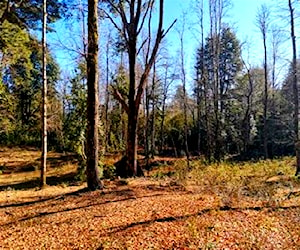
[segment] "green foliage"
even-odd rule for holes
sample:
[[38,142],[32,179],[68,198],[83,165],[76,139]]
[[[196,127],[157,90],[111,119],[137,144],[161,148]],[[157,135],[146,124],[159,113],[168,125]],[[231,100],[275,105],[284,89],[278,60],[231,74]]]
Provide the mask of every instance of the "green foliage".
[[15,84],[21,84],[25,77],[26,81],[30,76],[30,71],[33,67],[30,58],[32,51],[30,43],[31,42],[30,37],[27,31],[14,24],[4,21],[0,26],[0,51],[2,58],[0,66],[2,72],[11,74],[14,80]]
[[77,155],[78,161],[78,166],[77,173],[75,177],[75,180],[82,181],[86,181],[86,158],[84,154],[84,156],[82,155]]
[[[199,122],[203,128],[200,134],[200,141],[204,142],[201,149],[208,155],[209,154],[219,160],[229,151],[226,147],[228,141],[232,141],[232,138],[238,138],[239,134],[234,125],[234,117],[232,120],[232,113],[234,110],[234,90],[237,76],[241,69],[241,54],[239,42],[231,28],[224,26],[218,34],[213,34],[205,39],[205,43],[197,51],[196,74],[197,78],[195,92],[197,99]],[[216,49],[217,43],[220,48]]]
[[[12,0],[8,1],[0,2],[0,24],[5,21],[12,23],[22,28],[31,29],[37,29],[42,19],[42,7],[43,2],[35,0],[24,0],[20,1],[16,0]],[[62,17],[62,15],[66,9],[66,5],[62,1],[52,0],[47,0],[48,23],[52,23]]]
[[128,98],[127,98],[129,90],[129,81],[128,76],[126,73],[125,69],[123,65],[120,65],[118,68],[116,75],[113,78],[113,87],[117,89],[124,99],[125,100],[127,101]]
[[5,141],[7,140],[7,136],[14,130],[14,109],[15,105],[14,104],[13,99],[7,88],[0,79],[0,141]]
[[[183,95],[182,88],[183,87],[179,86],[173,99],[172,104],[166,112],[165,117],[164,129],[165,133],[165,141],[169,147],[173,148],[177,152],[174,152],[175,156],[181,156],[185,155],[184,150],[185,150],[184,141],[184,127],[185,125],[183,109]],[[192,117],[188,111],[187,122],[188,126],[190,129],[193,125]],[[188,131],[188,141],[192,140],[190,131]]]
[[153,178],[159,179],[163,179],[165,178],[174,176],[176,172],[172,171],[169,171],[165,172],[167,171],[157,170],[159,171],[155,171],[151,176]]
[[113,165],[104,165],[103,168],[103,173],[102,178],[107,179],[114,179],[116,175],[116,167]]
[[[39,146],[40,142],[40,114],[42,71],[42,53],[40,43],[34,38],[30,37],[29,33],[15,24],[10,23],[5,20],[1,25],[0,34],[0,53],[2,56],[2,63],[0,66],[0,74],[1,78],[0,85],[0,109],[1,115],[0,122],[2,126],[1,135],[1,143],[16,145],[24,145]],[[59,78],[59,67],[52,57],[48,52],[47,58],[48,94],[48,116],[49,146],[55,145],[59,145],[56,138],[61,129],[60,114],[62,110],[55,88]]]
[[[228,202],[232,199],[239,199],[240,195],[252,196],[258,199],[269,201],[276,198],[276,190],[279,188],[276,182],[273,183],[266,181],[270,178],[276,176],[294,176],[294,170],[292,166],[292,158],[287,157],[282,159],[270,160],[266,160],[254,162],[239,162],[235,163],[231,162],[224,162],[205,165],[200,162],[194,164],[192,171],[187,176],[186,180],[193,181],[199,186],[208,188],[205,191],[209,193],[212,192],[220,196],[223,202]],[[290,185],[289,181],[284,181],[285,185]]]
[[85,141],[86,121],[86,110],[87,104],[86,102],[87,98],[86,75],[86,71],[85,64],[81,63],[78,67],[77,75],[71,79],[71,92],[63,97],[67,102],[67,106],[64,111],[65,115],[63,122],[63,133],[65,148],[72,151],[77,153],[80,156],[84,158],[84,145]]
[[[107,139],[108,139],[106,147],[110,152],[120,151],[125,149],[125,137],[124,137],[127,121],[127,115],[125,111],[120,104],[115,98],[111,100],[110,107],[111,107],[108,111],[108,120],[106,125],[108,126],[108,135]],[[116,73],[112,78],[111,89],[113,93],[114,91],[113,89],[117,90],[126,102],[128,98],[128,91],[129,85],[128,76],[126,73],[124,66],[120,65],[119,66]]]

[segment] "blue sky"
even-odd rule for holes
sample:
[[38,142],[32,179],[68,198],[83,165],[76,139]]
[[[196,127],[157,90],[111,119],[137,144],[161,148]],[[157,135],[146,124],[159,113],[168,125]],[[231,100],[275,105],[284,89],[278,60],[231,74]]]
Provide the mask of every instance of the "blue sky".
[[[271,13],[271,18],[278,21],[274,21],[270,24],[270,28],[273,25],[286,26],[286,31],[281,33],[286,37],[282,39],[287,41],[281,45],[282,58],[278,62],[279,80],[283,78],[286,72],[288,61],[291,56],[291,50],[289,38],[289,26],[287,26],[289,18],[287,18],[287,22],[276,16],[288,13],[279,9],[279,3],[287,6],[287,1],[277,0],[231,0],[232,5],[228,10],[224,19],[224,22],[229,24],[234,30],[240,42],[244,44],[243,57],[250,62],[252,66],[261,66],[263,62],[263,47],[262,36],[256,24],[256,18],[258,10],[263,3],[270,7]],[[185,42],[185,49],[187,52],[187,61],[186,65],[188,69],[192,69],[195,59],[195,51],[199,43],[197,40],[197,29],[200,30],[196,23],[197,19],[195,15],[195,0],[165,0],[165,24],[167,25],[172,22],[175,18],[181,18],[181,14],[183,11],[187,13],[187,18],[188,27],[186,31]],[[168,36],[168,40],[172,42],[172,40],[175,48],[178,41],[178,35],[174,29]],[[206,26],[209,27],[209,21],[206,15]],[[192,78],[192,73],[190,70],[189,74]],[[208,13],[208,7],[204,12]],[[204,0],[207,4],[208,0]]]
[[[238,39],[243,43],[247,41],[247,46],[249,46],[249,60],[252,65],[262,65],[263,58],[262,41],[260,32],[255,23],[258,8],[264,3],[276,6],[279,0],[232,0],[232,6],[228,11],[224,21],[235,29]],[[195,7],[194,0],[165,0],[165,14],[164,23],[166,28],[176,19],[178,19],[177,25],[171,30],[167,36],[167,39],[171,46],[169,46],[171,54],[175,55],[179,48],[179,36],[177,30],[181,27],[182,13],[186,12],[186,27],[184,39],[184,46],[186,53],[185,61],[190,81],[193,77],[193,67],[195,60],[195,53],[196,49],[199,44],[197,40],[197,20],[195,12],[196,8]],[[72,52],[78,49],[82,44],[80,37],[81,35],[81,28],[76,24],[66,28],[64,22],[60,21],[55,26],[57,32],[49,35],[48,41],[60,64],[65,69],[71,69],[75,64],[76,53]],[[288,43],[285,46],[285,51],[289,52],[290,48]],[[209,24],[208,18],[206,19],[207,27]],[[245,53],[244,57],[248,57],[248,53]],[[60,46],[64,43],[65,47]],[[208,0],[204,0],[204,2],[208,2]],[[207,7],[205,12],[208,12]]]
[[[271,0],[266,1],[258,0],[232,0],[232,8],[229,9],[225,18],[224,19],[225,22],[230,24],[234,28],[237,33],[238,38],[242,41],[248,40],[252,43],[256,43],[260,39],[260,35],[258,29],[255,24],[256,14],[259,7],[262,3],[275,3]],[[183,11],[187,13],[187,21],[188,25],[186,42],[188,42],[190,46],[197,46],[197,42],[194,37],[197,36],[196,26],[197,18],[195,14],[196,9],[194,4],[195,0],[165,0],[165,26],[168,26],[175,18],[180,19]],[[168,39],[173,40],[172,39],[176,32],[173,30],[172,34],[168,36]],[[207,25],[209,25],[209,21],[206,16]],[[208,9],[206,9],[207,14]]]

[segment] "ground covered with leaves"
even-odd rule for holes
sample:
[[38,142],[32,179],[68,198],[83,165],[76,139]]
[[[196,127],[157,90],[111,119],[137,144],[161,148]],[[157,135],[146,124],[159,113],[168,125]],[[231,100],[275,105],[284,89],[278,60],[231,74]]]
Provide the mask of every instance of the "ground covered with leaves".
[[[208,165],[195,160],[187,170],[185,160],[171,161],[161,161],[150,171],[146,172],[146,178],[104,180],[105,189],[92,192],[87,191],[84,184],[64,182],[41,189],[16,185],[23,173],[1,173],[0,181],[0,249],[7,249],[300,249],[300,181],[293,176],[293,158],[285,158],[279,160],[250,163],[225,163]],[[28,178],[36,178],[36,172],[27,172]],[[60,166],[65,171],[73,171],[68,162],[68,167]],[[64,172],[52,174],[69,174]]]

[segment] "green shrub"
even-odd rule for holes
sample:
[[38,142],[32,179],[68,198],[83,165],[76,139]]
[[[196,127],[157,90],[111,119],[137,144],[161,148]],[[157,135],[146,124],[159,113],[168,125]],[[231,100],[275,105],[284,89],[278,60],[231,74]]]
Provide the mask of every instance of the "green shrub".
[[165,172],[161,171],[157,171],[155,172],[150,176],[153,178],[162,179],[166,177],[170,177],[174,175],[176,173],[173,171],[169,171]]
[[104,165],[103,167],[103,171],[102,178],[107,179],[114,179],[116,175],[116,167],[113,165]]

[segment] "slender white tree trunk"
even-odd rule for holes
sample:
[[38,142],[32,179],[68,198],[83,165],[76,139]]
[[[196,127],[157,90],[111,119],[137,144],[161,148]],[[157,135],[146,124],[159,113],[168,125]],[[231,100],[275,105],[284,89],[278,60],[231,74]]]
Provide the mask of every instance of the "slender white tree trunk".
[[46,67],[47,63],[46,52],[46,40],[47,18],[47,0],[43,0],[43,24],[42,43],[43,53],[42,74],[43,81],[42,96],[42,144],[41,175],[41,184],[40,182],[41,187],[47,186],[46,185],[46,173],[47,151],[47,80]]

